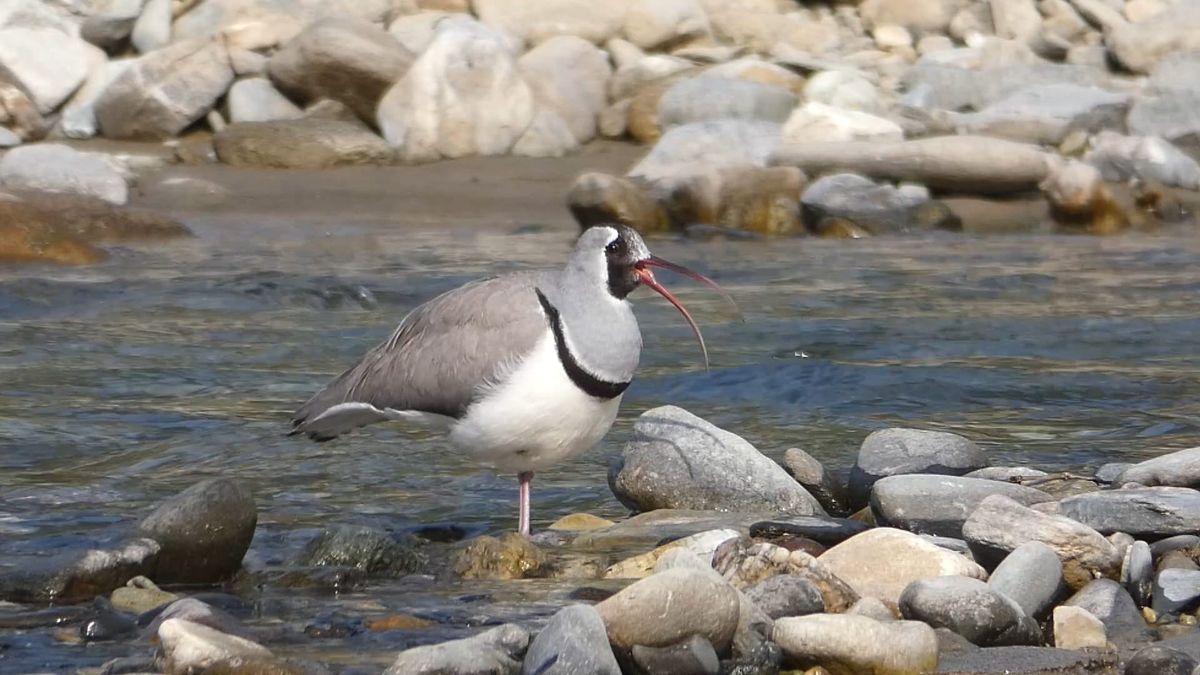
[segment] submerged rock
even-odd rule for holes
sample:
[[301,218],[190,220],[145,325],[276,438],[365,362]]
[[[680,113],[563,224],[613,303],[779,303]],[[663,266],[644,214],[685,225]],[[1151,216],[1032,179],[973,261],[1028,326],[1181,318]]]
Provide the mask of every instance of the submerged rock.
[[368,573],[395,576],[418,573],[425,569],[427,561],[413,547],[404,545],[397,541],[388,533],[375,527],[342,525],[325,530],[309,544],[297,563],[303,566],[355,567]]
[[739,621],[741,603],[737,591],[714,574],[686,568],[672,568],[655,574],[632,584],[596,606],[606,626],[610,642],[617,648],[629,649],[636,645],[655,647],[669,646],[692,635],[703,636],[722,654],[729,648]]
[[468,638],[449,641],[440,644],[415,647],[401,652],[391,666],[385,671],[385,675],[405,675],[453,673],[487,673],[497,675],[515,675],[521,671],[521,661],[529,645],[529,633],[515,624],[504,624]]
[[934,630],[927,625],[916,621],[898,621],[882,622],[863,616],[844,614],[820,614],[811,616],[783,618],[776,621],[772,638],[783,650],[786,665],[801,668],[822,667],[833,673],[919,673],[936,672],[938,665],[938,642]]
[[974,442],[955,434],[914,429],[893,428],[874,432],[863,441],[850,475],[849,488],[853,507],[861,507],[867,504],[871,488],[880,479],[887,476],[917,473],[959,475],[987,466],[987,457]]
[[1040,637],[1038,625],[1012,600],[996,591],[980,580],[959,576],[939,576],[915,580],[905,588],[898,603],[902,616],[907,619],[922,621],[935,628],[946,627],[978,646],[1036,645]]
[[600,615],[593,606],[576,604],[566,607],[556,613],[538,635],[534,638],[525,655],[521,671],[522,675],[574,675],[579,672],[594,675],[620,675],[620,669],[608,641],[605,625]]
[[260,122],[242,122],[229,125],[214,135],[213,140],[217,157],[223,162],[232,166],[250,167],[315,169],[364,164],[383,165],[390,164],[396,159],[395,151],[387,143],[360,124],[328,119],[311,118]]
[[964,556],[940,547],[915,534],[890,528],[876,528],[851,538],[825,552],[818,560],[835,575],[846,582],[860,595],[874,597],[894,604],[898,602],[904,589],[914,581],[931,577],[954,575],[985,579],[987,575],[984,569]]
[[777,464],[762,454],[741,437],[721,429],[678,407],[664,406],[643,413],[635,423],[633,439],[625,446],[621,457],[609,470],[609,483],[615,495],[630,508],[645,511],[662,508],[679,508],[742,511],[776,511],[808,515],[824,513],[819,504]]
[[257,510],[252,496],[242,484],[229,479],[217,478],[202,481],[166,500],[140,523],[137,532],[158,542],[161,547],[155,578],[161,583],[211,583],[227,579],[240,569],[242,560],[252,540],[257,522]]
[[136,613],[142,613],[168,604],[179,598],[176,594],[161,590],[150,580],[145,577],[139,576],[131,579],[123,586],[113,590],[111,597],[111,602],[115,608]]
[[526,538],[510,531],[499,539],[489,536],[480,536],[473,540],[459,554],[453,571],[461,577],[468,579],[519,579],[538,576],[547,564],[546,554]]

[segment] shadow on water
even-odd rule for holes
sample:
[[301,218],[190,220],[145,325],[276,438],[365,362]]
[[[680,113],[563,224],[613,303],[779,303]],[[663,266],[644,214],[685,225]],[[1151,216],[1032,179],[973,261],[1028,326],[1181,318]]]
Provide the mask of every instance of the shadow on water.
[[[322,446],[283,436],[290,411],[389,331],[404,314],[423,299],[489,272],[554,265],[567,254],[573,233],[553,228],[396,231],[362,226],[341,237],[301,228],[250,241],[201,226],[196,240],[156,247],[120,249],[110,262],[93,268],[0,270],[0,564],[114,541],[155,502],[209,475],[236,475],[251,484],[262,515],[251,555],[266,562],[289,560],[316,529],[332,522],[363,522],[397,530],[428,523],[457,523],[475,532],[511,529],[515,516],[515,481],[479,471],[426,431],[383,426]],[[984,444],[996,464],[1020,463],[1045,468],[1083,468],[1200,443],[1200,243],[1190,231],[1127,238],[938,236],[904,240],[737,242],[653,241],[655,252],[709,274],[736,295],[747,321],[733,322],[718,296],[663,274],[704,327],[714,367],[705,373],[687,327],[666,303],[641,292],[635,301],[646,341],[642,370],[627,394],[619,424],[596,451],[538,477],[534,491],[536,527],[574,510],[614,517],[625,513],[605,485],[606,467],[640,411],[675,403],[744,436],[773,457],[799,445],[835,468],[846,469],[865,433],[884,426],[903,425],[958,431]],[[518,585],[495,590],[486,611],[451,599],[463,588],[424,594],[392,584],[337,599],[346,612],[369,600],[395,610],[463,611],[453,625],[476,625],[562,604],[558,586]],[[264,600],[284,605],[283,616],[313,616],[330,602],[301,596]],[[103,649],[81,656],[50,641],[44,652],[74,665],[103,661]],[[374,637],[348,642],[347,650],[389,650],[417,639]]]

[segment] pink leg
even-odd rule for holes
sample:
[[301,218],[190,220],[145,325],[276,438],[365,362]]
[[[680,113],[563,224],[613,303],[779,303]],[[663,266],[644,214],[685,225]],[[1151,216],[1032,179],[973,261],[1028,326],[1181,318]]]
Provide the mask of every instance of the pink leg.
[[522,472],[518,474],[519,484],[519,534],[528,537],[530,534],[530,484],[533,477],[533,472]]

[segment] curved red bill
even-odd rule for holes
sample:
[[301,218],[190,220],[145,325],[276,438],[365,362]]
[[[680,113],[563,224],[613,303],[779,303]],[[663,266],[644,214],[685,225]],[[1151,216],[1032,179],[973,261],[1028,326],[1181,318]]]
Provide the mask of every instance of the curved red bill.
[[700,329],[684,306],[674,295],[658,282],[650,268],[655,267],[678,273],[708,286],[721,294],[737,311],[737,306],[730,295],[716,283],[707,277],[678,264],[672,263],[656,256],[652,256],[636,263],[634,268],[642,283],[659,293],[671,303],[683,316],[688,323],[698,341],[702,351],[706,370],[709,366],[707,349]]

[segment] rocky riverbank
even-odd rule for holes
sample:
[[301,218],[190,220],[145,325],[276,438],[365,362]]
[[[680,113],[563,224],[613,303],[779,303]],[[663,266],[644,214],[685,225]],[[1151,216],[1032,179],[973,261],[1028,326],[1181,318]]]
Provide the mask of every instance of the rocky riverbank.
[[[365,526],[331,526],[308,542],[295,559],[265,565],[247,556],[259,517],[252,496],[233,479],[209,479],[162,503],[118,544],[0,574],[0,627],[16,636],[51,631],[59,641],[124,645],[127,654],[92,672],[378,673],[342,654],[324,661],[321,646],[360,632],[391,631],[413,646],[392,656],[388,673],[772,673],[798,669],[813,673],[1192,673],[1200,656],[1200,535],[1200,448],[1171,452],[1137,464],[1105,465],[1092,475],[1047,473],[1032,467],[994,467],[978,445],[957,434],[892,427],[865,437],[848,477],[834,476],[800,448],[789,449],[777,464],[739,436],[669,405],[644,412],[608,477],[614,496],[638,515],[616,522],[581,513],[565,516],[529,541],[511,534],[466,539],[453,527],[419,528],[404,536]],[[575,587],[562,607],[532,625],[467,626],[468,638],[432,644],[420,635],[451,619],[437,613],[383,613],[364,604],[357,616],[336,615],[302,625],[273,621],[265,607],[247,624],[247,599],[265,587],[360,592],[385,579],[424,584],[462,583],[493,587],[550,578]]]
[[[0,9],[0,144],[0,182],[11,205],[23,203],[23,190],[71,192],[117,206],[157,164],[96,149],[63,147],[62,141],[97,137],[165,143],[169,161],[247,167],[323,169],[340,166],[410,164],[474,156],[562,157],[602,137],[645,146],[642,157],[617,170],[581,171],[565,197],[579,224],[615,219],[648,231],[719,228],[768,235],[868,236],[938,229],[978,231],[1057,229],[1105,234],[1193,220],[1200,188],[1199,56],[1200,6],[1196,1],[1044,0],[883,0],[838,4],[745,0],[734,4],[705,0],[628,0],[597,7],[573,0],[372,0],[364,3],[323,0],[33,0]],[[69,251],[91,242],[43,235],[36,216],[20,216],[5,228],[0,259],[72,262]],[[46,49],[62,56],[52,61],[37,58]]]

